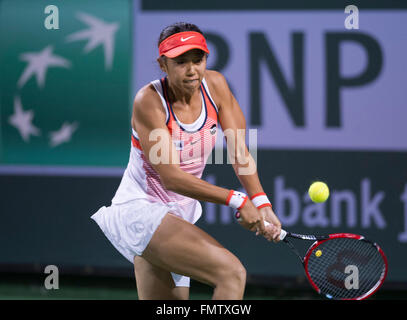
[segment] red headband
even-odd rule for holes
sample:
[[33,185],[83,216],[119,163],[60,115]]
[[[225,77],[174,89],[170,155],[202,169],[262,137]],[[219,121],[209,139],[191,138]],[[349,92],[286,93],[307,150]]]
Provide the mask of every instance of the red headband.
[[169,58],[173,58],[178,56],[192,49],[199,49],[209,54],[209,51],[207,47],[205,38],[201,33],[192,31],[187,31],[185,32],[180,32],[172,35],[160,43],[159,48],[159,55],[161,56],[163,55]]

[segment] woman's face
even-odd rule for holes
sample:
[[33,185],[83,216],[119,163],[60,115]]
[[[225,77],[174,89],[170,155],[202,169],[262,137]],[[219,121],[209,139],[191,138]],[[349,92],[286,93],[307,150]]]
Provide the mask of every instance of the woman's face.
[[160,65],[162,70],[167,73],[171,85],[174,86],[180,90],[186,92],[192,92],[197,89],[198,89],[203,79],[206,68],[206,54],[201,50],[197,49],[193,49],[177,57],[173,58],[160,59]]

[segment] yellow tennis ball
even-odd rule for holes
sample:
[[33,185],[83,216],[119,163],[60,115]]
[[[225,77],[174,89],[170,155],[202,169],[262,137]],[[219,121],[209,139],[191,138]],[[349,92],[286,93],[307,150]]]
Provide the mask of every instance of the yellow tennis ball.
[[327,185],[323,182],[318,181],[311,184],[308,191],[310,197],[312,201],[316,203],[320,203],[326,201],[329,196],[329,189]]
[[316,258],[317,257],[320,257],[322,255],[322,251],[321,250],[317,250],[315,253]]

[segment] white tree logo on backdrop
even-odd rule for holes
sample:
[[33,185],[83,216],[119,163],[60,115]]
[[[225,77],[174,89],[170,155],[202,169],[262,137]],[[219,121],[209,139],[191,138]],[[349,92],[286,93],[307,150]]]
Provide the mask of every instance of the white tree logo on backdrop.
[[53,55],[53,46],[48,46],[39,52],[30,52],[24,53],[20,55],[20,60],[28,62],[28,63],[21,76],[18,81],[18,87],[22,88],[27,81],[34,75],[36,76],[37,83],[40,88],[44,87],[47,69],[50,67],[59,67],[70,68],[71,64],[69,61],[59,56]]
[[99,45],[103,45],[105,61],[105,69],[111,69],[112,64],[114,56],[114,36],[119,27],[119,23],[107,23],[90,15],[83,13],[78,13],[77,18],[85,23],[89,26],[89,29],[77,32],[68,36],[67,41],[69,42],[87,39],[89,40],[84,50],[86,54],[91,51]]
[[19,132],[22,138],[25,142],[29,142],[31,135],[38,136],[40,135],[40,129],[34,126],[32,122],[33,120],[34,114],[33,110],[24,111],[22,107],[21,101],[19,97],[14,97],[14,114],[9,117],[9,124],[15,127]]
[[[88,40],[83,52],[87,53],[103,45],[105,66],[105,70],[111,70],[114,59],[115,39],[115,34],[119,28],[119,23],[116,22],[110,23],[86,13],[80,12],[76,15],[78,19],[90,27],[71,34],[66,37],[66,43],[83,40]],[[17,86],[20,90],[31,78],[35,77],[38,87],[41,89],[45,88],[48,69],[57,68],[71,69],[72,63],[67,59],[54,53],[54,46],[49,45],[39,51],[33,52],[24,52],[20,54],[19,59],[28,63],[27,64],[17,82]],[[8,123],[17,129],[21,137],[25,143],[30,143],[30,136],[41,136],[41,129],[33,124],[35,113],[33,109],[25,110],[19,95],[14,96],[14,112],[8,119]],[[74,133],[78,129],[79,123],[77,121],[70,123],[64,120],[59,129],[53,131],[48,134],[50,147],[55,147],[61,144],[70,142]]]

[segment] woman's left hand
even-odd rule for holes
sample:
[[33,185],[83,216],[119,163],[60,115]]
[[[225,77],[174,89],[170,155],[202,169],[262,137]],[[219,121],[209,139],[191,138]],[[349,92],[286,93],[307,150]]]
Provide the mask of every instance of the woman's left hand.
[[[279,237],[281,232],[281,223],[274,212],[271,207],[266,207],[259,209],[264,218],[264,220],[270,223],[268,226],[265,226],[265,232],[266,233],[262,234],[267,240],[277,242],[279,241]],[[255,234],[257,235],[260,233],[258,232]]]

